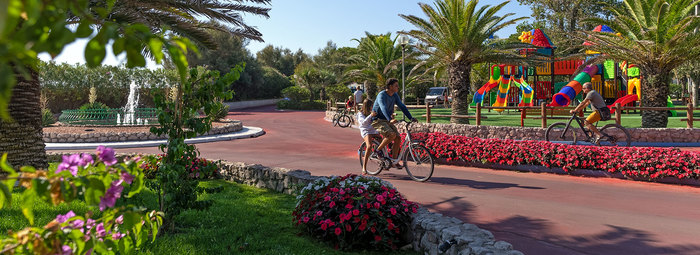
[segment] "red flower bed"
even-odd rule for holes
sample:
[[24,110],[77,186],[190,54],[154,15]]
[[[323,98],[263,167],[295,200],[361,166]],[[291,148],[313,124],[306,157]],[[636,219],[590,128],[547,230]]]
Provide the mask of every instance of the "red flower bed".
[[416,212],[417,206],[404,198],[391,184],[376,177],[360,176],[351,174],[342,177],[320,178],[304,187],[297,199],[297,205],[293,213],[295,224],[302,227],[307,233],[316,238],[327,242],[336,248],[345,250],[358,249],[395,250],[407,242],[400,237],[410,228],[411,214]]
[[680,179],[698,179],[700,175],[700,153],[681,151],[675,148],[631,147],[617,147],[577,146],[552,143],[545,141],[518,141],[507,139],[484,139],[455,135],[447,135],[443,133],[417,133],[413,135],[414,139],[423,140],[437,158],[445,158],[448,162],[457,160],[508,165],[539,165],[547,167],[560,167],[567,171],[574,169],[585,169],[605,171],[612,173],[621,173],[627,176],[652,180],[668,176]]

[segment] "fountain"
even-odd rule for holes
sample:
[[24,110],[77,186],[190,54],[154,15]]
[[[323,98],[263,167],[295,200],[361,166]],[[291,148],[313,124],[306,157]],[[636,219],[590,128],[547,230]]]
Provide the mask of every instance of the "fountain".
[[64,110],[59,118],[60,122],[70,125],[93,126],[134,126],[149,125],[149,123],[157,123],[157,110],[154,108],[138,108],[139,97],[138,86],[135,81],[131,81],[129,88],[129,93],[127,97],[127,103],[123,108],[111,109],[72,110]]
[[121,123],[119,121],[119,116],[117,119],[117,125],[141,125],[142,119],[137,119],[135,114],[139,99],[138,89],[138,85],[132,80],[130,86],[129,93],[127,99],[127,104],[123,108],[124,113],[124,117]]

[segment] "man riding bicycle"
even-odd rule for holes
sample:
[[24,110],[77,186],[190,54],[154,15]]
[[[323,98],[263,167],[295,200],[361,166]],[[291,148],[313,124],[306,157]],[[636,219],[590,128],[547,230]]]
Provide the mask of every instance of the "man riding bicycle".
[[399,107],[406,117],[407,117],[412,121],[416,121],[401,100],[398,94],[399,87],[397,79],[391,78],[386,82],[385,89],[378,94],[372,109],[373,112],[377,112],[377,117],[373,120],[372,125],[384,138],[375,152],[380,153],[381,149],[388,145],[392,141],[394,141],[392,148],[391,158],[393,166],[399,169],[403,167],[399,163],[399,159],[396,159],[399,153],[401,143],[401,139],[398,130],[394,124],[398,121],[394,119],[393,113],[395,105]]
[[589,115],[584,122],[587,128],[595,134],[594,143],[598,145],[602,135],[600,132],[593,124],[600,120],[609,120],[611,116],[610,111],[607,107],[603,98],[597,91],[593,90],[592,83],[588,82],[583,84],[582,91],[586,95],[584,99],[575,109],[569,112],[573,114],[582,111],[589,103],[594,111],[594,112]]

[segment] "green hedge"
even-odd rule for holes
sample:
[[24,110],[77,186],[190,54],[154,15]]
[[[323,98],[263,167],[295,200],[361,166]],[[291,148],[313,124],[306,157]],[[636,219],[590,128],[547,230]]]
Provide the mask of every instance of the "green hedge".
[[104,66],[93,68],[88,68],[84,65],[72,65],[41,62],[39,66],[39,76],[42,92],[48,100],[47,108],[54,112],[70,109],[76,109],[89,102],[89,91],[92,86],[96,87],[97,101],[101,102],[112,108],[121,108],[126,104],[130,85],[132,81],[139,85],[140,102],[139,107],[154,107],[152,96],[156,90],[167,88],[180,81],[175,70],[160,69],[152,70],[141,68],[128,69],[124,67]]
[[324,103],[320,101],[302,101],[284,100],[280,100],[282,101],[278,101],[277,106],[278,109],[282,109],[303,110],[324,110],[326,107],[325,103]]

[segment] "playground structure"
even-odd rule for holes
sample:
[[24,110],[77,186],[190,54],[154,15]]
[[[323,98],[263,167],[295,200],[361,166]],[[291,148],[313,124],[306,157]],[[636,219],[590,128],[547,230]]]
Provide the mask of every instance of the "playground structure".
[[[519,52],[524,56],[540,58],[548,62],[537,67],[530,67],[499,65],[492,65],[490,72],[491,76],[489,81],[480,88],[475,94],[471,106],[482,104],[489,92],[489,102],[493,107],[518,106],[534,106],[538,102],[544,103],[549,101],[548,106],[563,107],[582,100],[580,93],[583,83],[591,82],[594,89],[602,95],[609,107],[618,103],[624,106],[633,106],[640,101],[641,95],[640,85],[642,77],[639,68],[632,64],[615,62],[608,60],[601,64],[585,66],[581,72],[575,73],[584,64],[585,60],[556,60],[554,56],[555,47],[545,33],[538,29],[534,29],[522,33],[519,39],[523,42],[531,44],[537,48],[523,49]],[[593,30],[600,32],[614,32],[608,26],[598,26]],[[669,96],[667,106],[674,107]],[[670,111],[672,115],[676,116],[676,111]],[[599,54],[596,52],[586,52],[590,54]],[[491,90],[498,86],[497,92]],[[504,109],[493,109],[500,112]],[[569,80],[571,76],[575,77]]]

